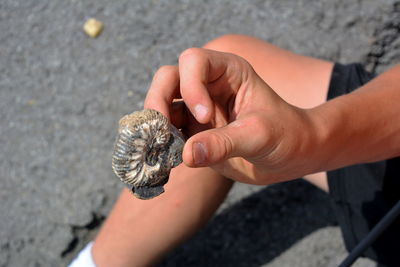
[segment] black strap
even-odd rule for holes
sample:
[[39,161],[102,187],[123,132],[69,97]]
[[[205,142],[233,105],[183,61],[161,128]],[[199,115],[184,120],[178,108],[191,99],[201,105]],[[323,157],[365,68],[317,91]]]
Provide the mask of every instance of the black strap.
[[400,213],[400,199],[396,204],[378,223],[370,232],[350,253],[343,261],[338,267],[347,267],[351,266],[354,262],[386,229],[396,218]]

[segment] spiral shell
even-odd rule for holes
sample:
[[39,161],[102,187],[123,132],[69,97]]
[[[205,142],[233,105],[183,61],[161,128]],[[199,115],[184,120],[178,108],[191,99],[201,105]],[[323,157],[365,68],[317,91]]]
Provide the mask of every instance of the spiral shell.
[[168,181],[170,170],[178,165],[182,162],[182,152],[184,144],[184,139],[182,135],[160,112],[150,109],[146,109],[124,116],[119,122],[119,129],[112,159],[112,167],[116,175],[126,184],[130,186],[135,196],[141,199],[150,199],[164,192],[163,185]]

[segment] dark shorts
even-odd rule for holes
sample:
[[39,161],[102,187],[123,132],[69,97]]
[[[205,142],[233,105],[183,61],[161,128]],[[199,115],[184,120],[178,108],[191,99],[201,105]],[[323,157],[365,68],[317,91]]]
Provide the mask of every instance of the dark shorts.
[[[376,224],[395,204],[400,198],[400,157],[373,163],[355,165],[327,172],[330,193],[338,222],[341,228],[347,250],[351,251],[370,231]],[[332,75],[328,95],[328,100],[341,95],[349,93],[366,83],[375,76],[368,72],[359,64],[351,64],[347,65],[335,64]],[[381,266],[400,266],[400,218],[397,218],[391,225],[367,251],[364,255],[381,263]]]

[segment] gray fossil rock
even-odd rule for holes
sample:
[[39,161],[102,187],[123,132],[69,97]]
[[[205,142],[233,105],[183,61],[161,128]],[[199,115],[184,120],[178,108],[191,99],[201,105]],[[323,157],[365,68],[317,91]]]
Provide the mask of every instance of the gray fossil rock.
[[150,199],[159,195],[164,192],[163,186],[168,180],[171,169],[179,165],[182,161],[182,152],[184,144],[184,138],[180,131],[169,122],[160,112],[150,109],[147,109],[124,116],[119,122],[118,136],[115,145],[112,160],[112,167],[115,173],[124,183],[128,185],[135,196],[141,199]]

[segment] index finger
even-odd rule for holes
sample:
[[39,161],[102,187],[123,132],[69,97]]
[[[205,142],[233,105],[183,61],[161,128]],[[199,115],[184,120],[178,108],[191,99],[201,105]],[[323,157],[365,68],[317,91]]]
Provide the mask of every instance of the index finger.
[[[199,123],[208,123],[214,115],[214,105],[211,97],[213,92],[209,91],[210,84],[216,81],[226,74],[229,64],[235,63],[230,54],[206,49],[196,48],[190,48],[181,53],[179,60],[180,88],[182,97],[188,107]],[[228,89],[226,88],[221,88],[221,90]]]
[[170,108],[174,98],[180,97],[179,88],[179,72],[177,66],[172,66],[168,65],[162,67],[158,69],[154,76],[144,102],[144,108],[156,110],[160,112],[171,121],[171,112]]

